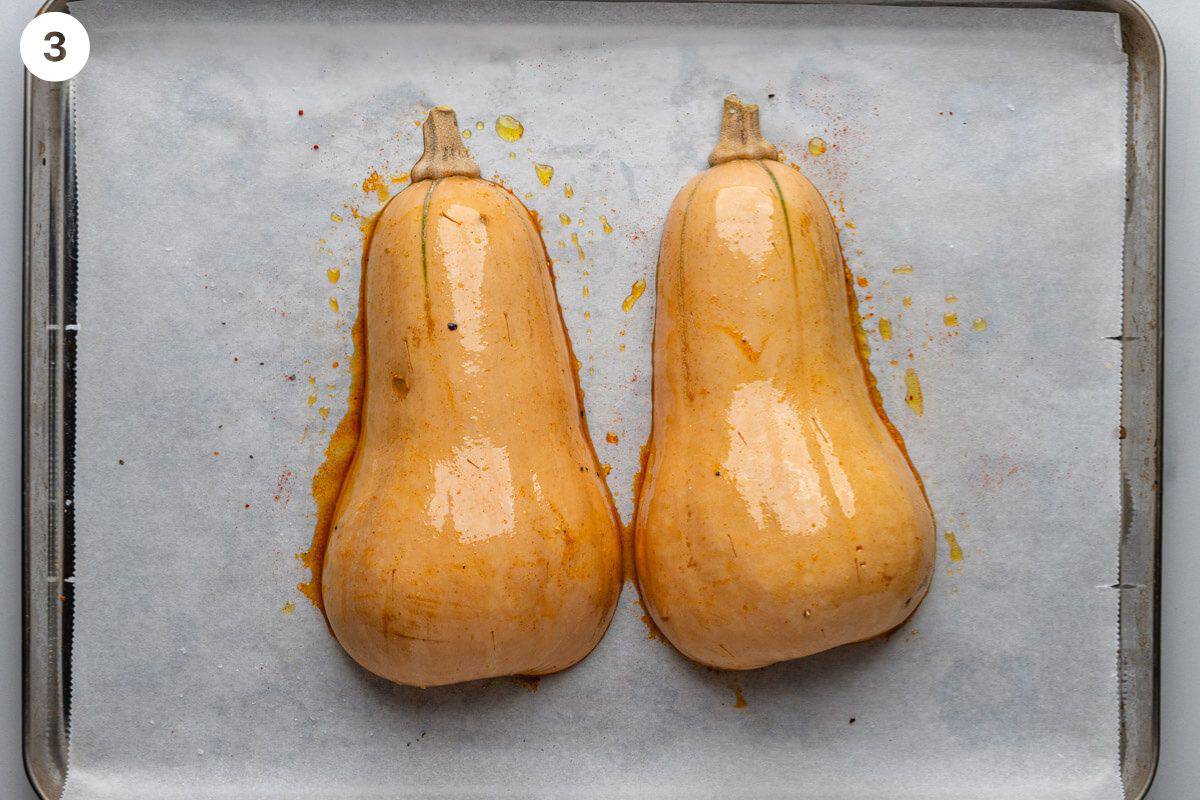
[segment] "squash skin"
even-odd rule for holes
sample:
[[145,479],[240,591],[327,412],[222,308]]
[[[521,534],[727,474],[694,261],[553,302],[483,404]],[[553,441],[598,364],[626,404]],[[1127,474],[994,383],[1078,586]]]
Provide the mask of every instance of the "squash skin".
[[936,526],[918,477],[874,402],[856,346],[836,228],[822,197],[799,171],[770,160],[741,158],[720,163],[694,178],[677,196],[668,216],[659,256],[654,344],[654,409],[649,454],[634,523],[634,560],[641,596],[653,621],[680,652],[701,664],[724,669],[752,669],[886,633],[910,617],[927,592],[934,562]]
[[623,580],[619,523],[587,432],[565,332],[543,246],[526,209],[502,187],[476,178],[453,176],[416,182],[394,198],[383,212],[373,235],[365,274],[366,364],[361,435],[338,500],[321,578],[328,624],[349,655],[366,669],[402,685],[431,686],[512,674],[539,675],[563,670],[586,656],[601,638],[612,617]]

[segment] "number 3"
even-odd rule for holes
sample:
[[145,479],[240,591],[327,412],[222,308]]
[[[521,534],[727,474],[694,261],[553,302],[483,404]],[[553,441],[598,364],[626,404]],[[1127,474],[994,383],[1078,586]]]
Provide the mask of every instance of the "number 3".
[[[44,53],[45,58],[51,62],[58,62],[63,60],[66,56],[66,51],[63,45],[65,42],[65,35],[58,31],[51,31],[45,35],[44,40],[51,43],[50,48],[54,51],[53,55],[49,52]],[[56,41],[53,40],[57,37]]]

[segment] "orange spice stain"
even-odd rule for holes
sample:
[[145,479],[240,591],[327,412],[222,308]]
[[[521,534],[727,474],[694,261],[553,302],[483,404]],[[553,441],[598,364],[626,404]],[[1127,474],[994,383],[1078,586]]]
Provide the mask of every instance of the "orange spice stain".
[[[324,614],[321,590],[321,579],[326,548],[328,544],[335,506],[343,482],[356,450],[361,421],[361,405],[364,383],[365,321],[363,296],[366,286],[366,265],[377,215],[372,215],[364,234],[361,263],[359,312],[351,328],[352,354],[349,363],[350,383],[345,414],[336,427],[325,449],[324,460],[312,479],[311,491],[316,505],[316,519],[311,543],[308,549],[296,556],[310,573],[309,580],[298,584],[297,588]],[[315,376],[309,376],[310,385],[315,385]]]
[[286,601],[283,605],[281,611],[286,616],[291,616],[295,610],[295,606],[294,602],[290,601]]
[[[648,437],[639,450],[639,466],[633,477],[631,484],[632,506],[634,510],[634,514],[629,524],[622,527],[623,561],[626,581],[636,581],[636,576],[633,561],[633,536],[636,523],[636,511],[640,505],[640,498],[649,459],[651,437]],[[657,630],[648,616],[643,615],[643,620],[652,631],[657,635]],[[639,599],[639,605],[646,610]],[[648,638],[658,638],[653,635]]]
[[571,235],[571,241],[575,246],[578,258],[581,262],[586,260],[586,255],[580,244],[578,234],[573,232]]
[[605,234],[611,234],[614,230],[610,223],[605,215],[600,215],[599,219],[602,225],[602,229]]
[[363,192],[369,194],[374,192],[381,203],[386,202],[389,198],[390,194],[387,182],[377,171],[373,170],[361,184]]
[[869,280],[864,276],[858,276],[856,282],[858,286],[864,288],[869,285]]
[[339,311],[339,305],[338,301],[336,297],[331,297],[329,300],[329,305],[333,312],[338,313]]
[[908,308],[912,308],[912,296],[905,296],[902,301],[904,307]]
[[746,337],[738,330],[734,328],[726,326],[719,326],[720,330],[732,339],[744,355],[753,365],[759,362],[770,336],[768,335],[757,350],[751,345]]
[[735,698],[734,708],[740,709],[744,708],[748,705],[744,696],[743,691],[739,685],[734,683],[729,686],[733,690]]
[[498,172],[494,172],[487,180],[499,186],[507,191],[515,197],[516,197],[515,193],[505,179]]
[[641,599],[637,600],[638,606],[642,608],[643,612],[640,617],[647,630],[647,639],[661,641],[665,643],[667,642],[666,638],[650,616]]
[[514,676],[515,682],[531,693],[536,693],[540,687],[540,678],[536,676]]
[[619,435],[612,431],[608,431],[605,436],[605,440],[608,444],[612,444],[614,445],[619,443]]

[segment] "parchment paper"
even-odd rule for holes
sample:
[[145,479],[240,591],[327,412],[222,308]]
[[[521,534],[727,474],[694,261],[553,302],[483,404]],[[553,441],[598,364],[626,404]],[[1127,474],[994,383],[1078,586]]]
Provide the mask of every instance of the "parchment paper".
[[[80,232],[76,609],[68,799],[490,797],[1118,798],[1116,665],[1119,357],[1120,309],[1126,64],[1113,15],[1067,12],[618,3],[261,3],[96,0],[73,7],[91,33],[92,57],[76,85]],[[940,524],[937,578],[920,612],[892,636],[747,674],[697,668],[648,635],[630,585],[611,631],[589,659],[533,690],[509,679],[427,691],[392,687],[348,661],[296,584],[308,577],[292,555],[308,547],[315,510],[307,488],[345,403],[361,238],[357,218],[380,208],[372,170],[392,193],[421,150],[416,121],[432,103],[454,105],[485,175],[497,174],[542,215],[599,452],[626,518],[639,447],[648,432],[654,270],[662,221],[673,194],[704,164],[726,91],[762,103],[765,133],[809,174],[833,206],[862,304],[882,396],[923,475]],[[500,113],[521,120],[525,137],[509,144],[491,126]],[[923,386],[923,416],[904,402],[909,368]],[[627,314],[620,305],[638,277],[651,287]],[[555,167],[549,188],[536,179],[534,161]],[[963,550],[953,561],[947,531]]]

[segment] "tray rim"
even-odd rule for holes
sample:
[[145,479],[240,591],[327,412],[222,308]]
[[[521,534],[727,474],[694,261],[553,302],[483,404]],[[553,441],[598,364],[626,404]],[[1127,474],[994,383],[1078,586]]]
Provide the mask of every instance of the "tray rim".
[[[1126,800],[1143,800],[1149,792],[1158,764],[1160,733],[1160,627],[1164,220],[1166,54],[1157,27],[1135,0],[667,0],[671,2],[764,2],[797,4],[1046,9],[1108,11],[1120,16],[1123,48],[1129,59],[1123,325],[1118,340],[1122,347],[1121,455],[1122,519],[1119,566],[1119,647],[1121,774]],[[50,83],[25,73],[22,304],[22,755],[27,778],[40,799],[58,800],[66,780],[69,685],[64,684],[64,630],[69,626],[70,608],[61,598],[72,590],[64,568],[64,522],[63,463],[64,362],[73,360],[73,338],[63,298],[63,266],[74,258],[68,250],[74,217],[70,130],[70,82]],[[69,11],[68,0],[47,0],[38,12]]]

